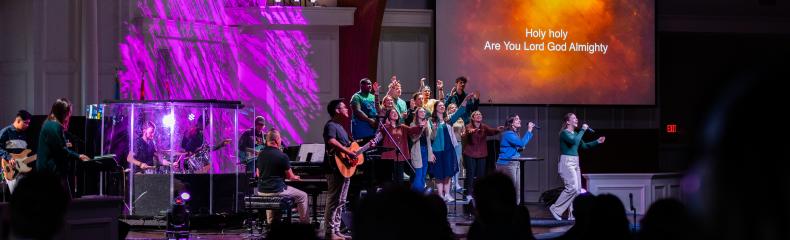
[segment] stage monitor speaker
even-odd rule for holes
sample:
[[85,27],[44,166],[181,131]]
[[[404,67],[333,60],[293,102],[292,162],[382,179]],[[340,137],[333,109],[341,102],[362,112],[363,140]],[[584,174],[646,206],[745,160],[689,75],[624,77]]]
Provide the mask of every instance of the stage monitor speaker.
[[160,174],[143,174],[139,175],[135,175],[133,181],[134,181],[133,196],[133,215],[138,216],[161,216],[165,214],[168,209],[170,209],[170,187],[169,183],[170,179],[170,175]]

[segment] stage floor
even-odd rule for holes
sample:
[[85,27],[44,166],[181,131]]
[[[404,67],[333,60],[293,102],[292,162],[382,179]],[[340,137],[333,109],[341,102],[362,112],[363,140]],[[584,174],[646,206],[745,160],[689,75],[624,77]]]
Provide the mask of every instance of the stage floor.
[[[532,218],[532,228],[533,232],[538,239],[553,237],[560,235],[572,226],[573,221],[557,221],[552,218],[546,207],[539,203],[527,204]],[[251,239],[244,228],[235,228],[200,230],[193,230],[189,238],[196,239]],[[472,220],[470,216],[462,214],[463,202],[460,202],[455,205],[448,203],[449,213],[448,219],[455,234],[458,239],[465,239],[468,230]],[[165,235],[163,227],[148,227],[133,226],[131,232],[127,235],[127,239],[163,239]],[[316,233],[319,238],[324,238],[324,232],[316,229]]]

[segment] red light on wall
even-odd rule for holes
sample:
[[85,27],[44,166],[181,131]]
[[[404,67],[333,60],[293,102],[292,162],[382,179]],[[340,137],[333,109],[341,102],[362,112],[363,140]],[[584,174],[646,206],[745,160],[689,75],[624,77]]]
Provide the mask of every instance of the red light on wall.
[[666,127],[666,132],[672,134],[678,133],[677,132],[677,125],[675,124],[667,124]]

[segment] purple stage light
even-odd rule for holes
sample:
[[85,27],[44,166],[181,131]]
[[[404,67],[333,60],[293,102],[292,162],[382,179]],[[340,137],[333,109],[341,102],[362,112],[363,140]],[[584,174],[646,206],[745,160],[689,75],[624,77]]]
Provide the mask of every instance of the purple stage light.
[[163,126],[167,127],[168,128],[173,128],[175,125],[175,116],[171,114],[167,114],[169,115],[165,115],[162,120]]
[[181,200],[182,198],[185,202],[186,201],[190,200],[191,196],[188,192],[184,192],[180,194]]

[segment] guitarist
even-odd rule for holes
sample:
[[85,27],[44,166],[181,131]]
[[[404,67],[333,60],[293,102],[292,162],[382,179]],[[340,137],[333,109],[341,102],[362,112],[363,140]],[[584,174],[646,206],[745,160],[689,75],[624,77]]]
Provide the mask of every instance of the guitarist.
[[246,171],[251,173],[254,171],[256,164],[255,157],[260,151],[259,147],[263,147],[263,134],[266,127],[265,118],[262,116],[256,116],[254,123],[254,127],[244,131],[239,138],[238,145],[239,156],[241,162],[245,163]]
[[[27,138],[25,132],[29,126],[32,116],[27,110],[19,110],[12,125],[10,125],[0,130],[0,152],[5,152],[7,156],[1,156],[8,161],[9,165],[14,166],[17,164],[10,154],[17,154],[21,153],[28,148]],[[19,179],[23,178],[23,173],[17,173],[10,179],[4,178],[8,184],[10,192],[12,193]]]
[[[350,178],[342,176],[335,161],[335,155],[342,153],[348,155],[350,159],[356,159],[358,153],[350,150],[351,140],[348,134],[342,125],[342,121],[347,121],[349,117],[349,110],[346,104],[339,99],[328,102],[327,110],[332,119],[326,122],[323,132],[323,136],[325,143],[325,159],[323,162],[327,180],[327,202],[324,214],[324,224],[326,232],[326,239],[345,239],[350,237],[345,235],[340,232],[340,227],[341,221],[339,208],[345,203],[350,183]],[[376,140],[371,140],[374,146]]]

